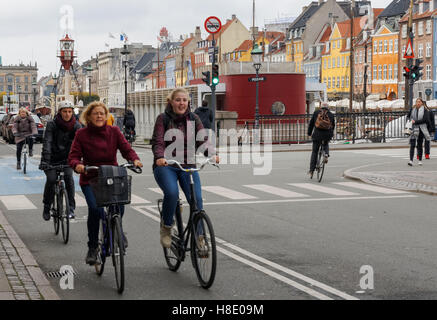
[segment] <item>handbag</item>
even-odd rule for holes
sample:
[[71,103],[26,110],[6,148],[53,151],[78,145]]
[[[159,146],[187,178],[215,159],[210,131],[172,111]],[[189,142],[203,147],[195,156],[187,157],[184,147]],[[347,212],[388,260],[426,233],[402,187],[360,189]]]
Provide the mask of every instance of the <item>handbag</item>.
[[407,120],[404,130],[404,134],[407,135],[411,135],[412,133],[412,129],[413,125],[411,120],[409,120],[408,122]]

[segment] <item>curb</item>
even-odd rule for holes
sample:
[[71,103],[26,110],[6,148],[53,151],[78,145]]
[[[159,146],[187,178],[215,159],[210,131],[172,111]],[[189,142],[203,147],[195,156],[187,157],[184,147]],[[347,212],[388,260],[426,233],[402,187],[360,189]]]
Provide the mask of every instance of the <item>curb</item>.
[[343,176],[348,179],[362,182],[368,184],[385,187],[410,192],[422,193],[425,194],[435,196],[437,195],[437,191],[428,190],[429,186],[424,184],[420,184],[414,183],[415,187],[414,188],[408,187],[403,187],[402,184],[411,183],[406,181],[397,179],[392,179],[390,183],[382,181],[379,183],[372,181],[354,173],[353,171],[359,168],[352,168],[344,171]]
[[1,210],[0,211],[0,224],[10,241],[13,246],[17,252],[34,283],[44,300],[60,300],[60,298],[51,286],[48,280],[40,268],[33,256],[27,248],[21,239],[9,223]]

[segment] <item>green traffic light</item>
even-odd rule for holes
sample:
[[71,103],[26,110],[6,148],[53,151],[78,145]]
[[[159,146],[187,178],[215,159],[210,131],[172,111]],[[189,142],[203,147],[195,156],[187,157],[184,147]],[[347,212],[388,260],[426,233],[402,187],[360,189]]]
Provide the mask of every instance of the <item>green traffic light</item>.
[[215,85],[219,84],[219,78],[218,77],[214,77],[212,80],[213,85]]

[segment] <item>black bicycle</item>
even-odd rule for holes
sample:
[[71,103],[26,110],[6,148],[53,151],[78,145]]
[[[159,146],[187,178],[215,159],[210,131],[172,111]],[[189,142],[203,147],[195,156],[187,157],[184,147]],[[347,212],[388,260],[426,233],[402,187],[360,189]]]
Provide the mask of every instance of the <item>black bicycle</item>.
[[[207,289],[211,287],[215,278],[217,261],[216,244],[213,228],[211,221],[204,210],[198,210],[194,187],[193,173],[202,170],[208,163],[218,167],[218,165],[212,162],[211,159],[207,159],[198,169],[190,168],[183,168],[179,162],[171,160],[167,160],[168,164],[174,164],[178,165],[180,169],[190,174],[190,198],[189,202],[190,208],[190,213],[188,221],[184,229],[182,218],[182,210],[181,201],[179,200],[175,211],[176,224],[172,229],[172,243],[170,248],[163,248],[166,262],[170,270],[176,272],[179,268],[182,262],[185,260],[186,252],[190,252],[193,266],[200,284],[203,288]],[[158,208],[162,221],[162,198],[158,202]]]
[[325,166],[328,161],[328,155],[324,152],[324,148],[327,142],[328,141],[322,141],[319,148],[317,158],[317,162],[316,166],[317,176],[318,182],[321,182],[324,174],[325,168]]
[[23,166],[22,164],[23,173],[26,174],[27,172],[27,165],[28,151],[28,147],[29,139],[34,139],[33,136],[29,136],[25,138],[24,143],[21,154],[21,159]]
[[134,130],[130,129],[125,129],[125,137],[127,141],[128,141],[131,146],[132,146],[136,139],[135,133]]
[[[100,276],[103,274],[107,257],[112,256],[112,260],[115,272],[116,283],[118,294],[124,291],[125,278],[124,257],[126,252],[124,235],[122,228],[120,205],[130,204],[131,200],[131,183],[132,177],[128,175],[124,177],[110,177],[112,178],[98,177],[91,180],[90,184],[94,193],[98,207],[104,207],[103,213],[100,219],[98,248],[97,261],[95,265],[96,272]],[[142,173],[142,169],[128,163],[120,166],[120,167],[129,169],[138,174]],[[98,166],[86,166],[84,171],[95,170],[99,170]]]
[[65,176],[64,170],[70,166],[66,165],[58,165],[56,166],[48,166],[47,169],[55,169],[57,173],[57,177],[55,187],[55,194],[52,203],[51,211],[51,215],[53,218],[54,225],[55,235],[59,235],[60,225],[62,230],[62,235],[64,243],[67,244],[69,239],[69,223],[70,207],[67,189],[66,188],[64,176]]

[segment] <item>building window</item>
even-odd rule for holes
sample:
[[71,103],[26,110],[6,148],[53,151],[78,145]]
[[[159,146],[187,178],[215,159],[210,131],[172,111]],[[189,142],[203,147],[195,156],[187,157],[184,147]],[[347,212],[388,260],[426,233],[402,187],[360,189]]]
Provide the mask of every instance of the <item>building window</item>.
[[394,79],[397,80],[398,78],[398,66],[396,63],[394,66]]
[[340,88],[340,77],[337,77],[337,88]]
[[345,86],[345,78],[343,75],[341,80],[342,82],[341,83],[341,87],[344,88]]
[[328,81],[328,88],[331,88],[331,79],[329,76]]
[[387,74],[387,65],[384,65],[383,68],[383,80],[387,80],[388,79]]
[[342,56],[342,62],[341,66],[344,67],[345,65],[345,58],[346,57]]
[[367,73],[368,77],[368,84],[371,84],[372,82],[372,75],[370,69],[369,69]]
[[386,40],[384,40],[384,53],[387,53],[388,51],[388,41]]
[[338,40],[337,45],[337,46],[340,50],[341,46],[341,40]]
[[336,43],[334,40],[332,43],[332,48],[335,49],[336,47]]
[[399,40],[397,39],[395,39],[394,46],[394,53],[398,53]]
[[378,80],[383,80],[382,77],[382,67],[380,64],[378,67]]
[[404,24],[402,27],[402,38],[406,38],[407,36],[407,24]]
[[427,80],[432,80],[431,69],[431,65],[427,65],[426,68],[426,74]]
[[327,68],[327,61],[328,60],[324,59],[324,70],[328,69]]
[[389,53],[393,53],[393,40],[390,40],[389,43]]
[[335,58],[332,58],[332,68],[335,68]]
[[405,60],[403,52],[404,53],[406,50],[406,45],[403,45],[402,47],[402,51],[401,54],[402,52],[401,58],[402,56],[402,60]]
[[423,44],[419,44],[418,49],[418,57],[421,58],[423,57]]
[[346,88],[349,88],[349,76],[346,76]]
[[426,43],[426,57],[431,57],[431,43]]
[[416,23],[413,23],[412,28],[413,35],[416,36]]
[[378,42],[376,41],[374,41],[374,54],[377,54],[378,52]]
[[331,67],[331,60],[332,59],[328,58],[328,69],[332,68]]
[[374,66],[373,69],[373,79],[375,80],[379,79],[377,77],[377,66]]
[[421,36],[423,35],[423,30],[424,32],[423,27],[423,21],[420,21],[418,24],[418,35]]
[[390,64],[389,67],[388,79],[391,80],[393,79],[393,65]]
[[426,34],[431,34],[431,29],[432,27],[431,20],[427,20],[426,23]]
[[381,39],[379,42],[379,53],[382,54],[383,52],[383,42]]
[[337,60],[337,67],[340,68],[340,57],[338,57]]
[[355,85],[359,84],[358,81],[358,74],[359,73],[355,72],[354,79]]

